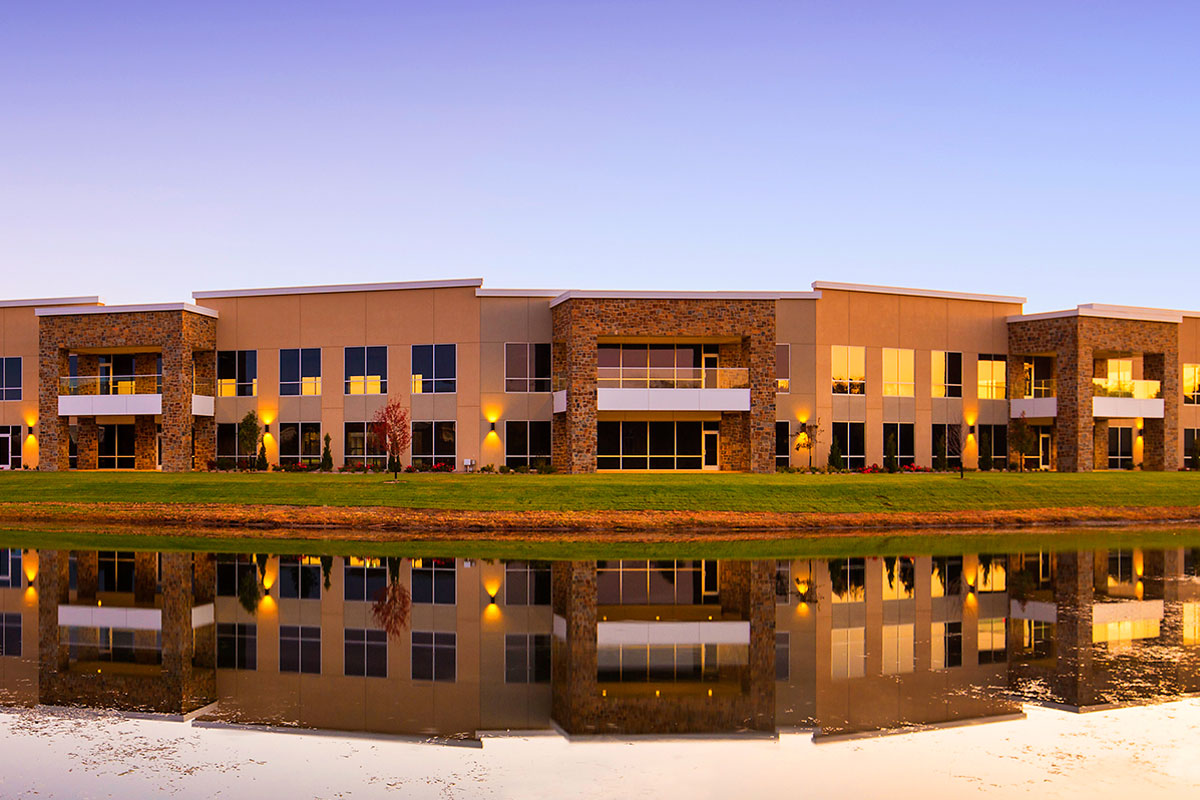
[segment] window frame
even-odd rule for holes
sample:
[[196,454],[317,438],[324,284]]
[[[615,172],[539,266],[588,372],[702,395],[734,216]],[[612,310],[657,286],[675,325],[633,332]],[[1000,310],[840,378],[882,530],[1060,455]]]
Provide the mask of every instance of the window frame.
[[[842,455],[842,466],[846,469],[858,469],[866,467],[865,422],[833,422],[830,429],[830,445],[835,438],[839,443]],[[858,437],[862,443],[861,453],[850,454],[849,450],[852,442],[854,430],[851,426],[860,426],[861,432]],[[850,459],[854,459],[853,464]]]
[[[216,369],[217,397],[257,397],[257,350],[217,350]],[[222,362],[230,359],[233,363],[233,378],[222,378]]]
[[[548,393],[552,392],[553,358],[552,342],[504,342],[504,392],[515,394]],[[526,346],[526,375],[523,377],[510,374],[509,348],[517,348]],[[544,377],[538,374],[537,366],[539,362],[537,354],[539,348],[545,348],[546,362],[546,373]],[[523,382],[526,388],[518,388]]]
[[[23,387],[23,357],[19,356],[0,358],[0,401],[22,401]],[[15,384],[10,381],[15,375]]]
[[[931,396],[935,398],[962,398],[963,385],[962,380],[962,351],[947,351],[933,350],[931,354]],[[951,364],[955,357],[957,361],[957,371],[958,383],[949,380],[952,375],[952,369]]]
[[895,435],[897,446],[897,462],[900,467],[912,466],[916,464],[915,453],[915,423],[893,423],[885,422],[882,427],[883,435],[883,450],[886,459],[888,435]]
[[[908,398],[915,397],[915,349],[884,347],[881,351],[881,360],[883,373],[882,388],[882,394],[886,397],[903,397]],[[894,368],[894,373],[889,381],[889,367]],[[888,363],[894,361],[893,365]]]
[[[279,350],[279,396],[320,396],[322,392],[322,349],[317,346],[307,348],[283,348]],[[284,380],[285,370],[285,359],[294,358],[297,380]],[[315,373],[313,370],[315,359]],[[291,370],[290,364],[287,370]]]
[[[980,353],[977,357],[977,400],[1008,400],[1007,371],[1007,356],[1003,354],[990,354]],[[984,374],[984,363],[989,365],[987,378]],[[999,378],[996,377],[997,363],[999,367]]]
[[[457,394],[457,343],[433,343],[431,344],[412,344],[410,354],[410,370],[412,381],[412,394]],[[429,363],[433,374],[428,378],[413,371],[416,366],[418,349],[429,348]],[[453,351],[451,373],[449,377],[440,374],[448,347]]]
[[[544,459],[547,464],[551,463],[552,457],[552,420],[506,420],[504,444],[505,448],[505,463],[509,468],[526,467],[532,467],[537,460]],[[533,425],[545,426],[545,452],[533,453]],[[514,430],[518,430],[517,426],[524,426],[525,453],[513,452],[511,448],[514,440]]]
[[[414,630],[411,635],[410,672],[412,681],[423,681],[453,683],[457,682],[457,638],[455,632],[424,630]],[[418,665],[424,667],[424,662],[418,660],[418,650],[429,652],[429,671],[418,674]],[[446,675],[444,658],[450,658],[449,676]]]
[[[865,360],[866,350],[865,346],[841,345],[831,345],[831,362],[830,374],[832,394],[849,395],[866,395],[867,387]],[[851,363],[852,353],[856,362],[861,360],[861,377],[851,377],[856,371]],[[843,361],[844,376],[838,376],[839,361]]]
[[[447,464],[453,469],[457,469],[457,437],[456,420],[415,420],[410,423],[411,442],[410,447],[410,457],[412,465],[420,467],[427,466],[431,468],[440,464]],[[439,433],[439,426],[450,426],[454,445],[454,452],[450,454],[438,452]],[[429,425],[429,440],[431,451],[427,453],[418,451],[418,425],[423,426]]]
[[[348,346],[343,348],[344,373],[344,396],[388,395],[388,369],[389,349],[387,345],[364,345],[362,346]],[[369,363],[374,350],[376,358],[382,349],[382,375],[371,375]],[[351,362],[352,350],[361,354],[362,364],[362,375],[353,374]],[[357,385],[362,391],[354,391]],[[373,387],[377,391],[367,391]]]
[[321,674],[321,626],[279,625],[279,672],[295,674]]
[[[343,628],[343,675],[349,677],[388,678],[388,640],[386,632],[377,629],[365,628]],[[350,658],[352,651],[357,655],[361,654],[362,671],[350,671],[352,664],[356,666],[358,662]],[[382,673],[378,669],[379,649],[382,649]]]
[[[786,394],[790,393],[791,364],[791,347],[790,343],[780,343],[776,342],[776,394]],[[785,374],[780,374],[781,355],[782,357],[782,363],[786,366]]]
[[[504,637],[504,683],[512,685],[549,683],[551,679],[552,663],[551,636],[547,633],[506,633]],[[521,663],[514,663],[513,656],[521,654]]]

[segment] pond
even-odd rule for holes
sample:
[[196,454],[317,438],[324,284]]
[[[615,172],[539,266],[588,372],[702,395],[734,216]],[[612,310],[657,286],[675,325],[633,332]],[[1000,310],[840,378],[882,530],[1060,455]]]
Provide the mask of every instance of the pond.
[[[320,546],[262,542],[262,553],[188,549],[154,551],[29,548],[0,541],[0,725],[9,743],[0,794],[20,797],[34,780],[44,796],[166,791],[237,797],[249,770],[286,785],[295,754],[304,753],[308,778],[299,792],[477,794],[545,791],[592,774],[577,791],[684,793],[681,788],[712,770],[713,752],[729,753],[785,787],[789,764],[877,758],[898,776],[980,737],[979,722],[1014,742],[1051,735],[1076,736],[1077,753],[1057,741],[1025,760],[1063,755],[1030,781],[1052,780],[1098,741],[1146,728],[1136,744],[1153,753],[1152,737],[1194,735],[1200,715],[1190,696],[1200,690],[1200,532],[1160,529],[1152,534],[1090,532],[1085,539],[1040,535],[1047,548],[1031,548],[1031,535],[913,539],[880,540],[880,546],[809,543],[794,556],[740,558],[729,545],[712,559],[696,544],[672,557],[661,547],[639,559],[636,546],[584,559],[555,547],[522,547],[520,559],[466,556],[463,544],[441,557],[375,544],[357,556],[345,541],[330,555]],[[980,739],[955,763],[966,788],[1001,770],[1003,747]],[[855,775],[853,766],[829,785],[881,790],[878,773]],[[61,761],[19,755],[34,741],[55,742]],[[926,792],[930,785],[904,782],[887,790],[901,797]],[[1189,764],[1164,767],[1164,780],[1192,780]],[[727,779],[711,773],[695,791],[707,795]],[[1098,776],[1081,769],[1071,785],[1091,785]],[[671,782],[661,777],[667,763],[680,774]],[[66,770],[85,751],[88,767]],[[536,760],[533,773],[513,765]],[[1091,756],[1111,765],[1112,752]]]

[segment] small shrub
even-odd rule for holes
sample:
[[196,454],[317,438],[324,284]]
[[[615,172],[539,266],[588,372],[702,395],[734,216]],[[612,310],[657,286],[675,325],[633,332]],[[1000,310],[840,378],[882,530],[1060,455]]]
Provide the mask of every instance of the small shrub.
[[533,461],[532,468],[539,474],[552,474],[557,471],[548,458],[538,458]]
[[894,473],[898,471],[899,465],[897,454],[897,443],[895,434],[889,434],[886,441],[885,450],[885,465],[887,473]]
[[834,438],[831,445],[827,461],[828,466],[831,470],[840,471],[843,467],[843,460],[840,445],[838,439]]
[[490,463],[479,468],[478,472],[489,474],[497,472],[495,465]]
[[321,471],[330,473],[333,469],[333,461],[331,451],[331,435],[327,432],[324,437],[324,446],[321,458],[320,467]]
[[254,467],[257,471],[266,471],[268,468],[268,463],[265,448],[265,443],[260,443],[258,455]]
[[436,462],[428,471],[439,473],[452,473],[456,470],[453,464],[446,462]]
[[403,472],[408,474],[415,473],[419,472],[420,470],[416,465],[410,464],[404,468]]

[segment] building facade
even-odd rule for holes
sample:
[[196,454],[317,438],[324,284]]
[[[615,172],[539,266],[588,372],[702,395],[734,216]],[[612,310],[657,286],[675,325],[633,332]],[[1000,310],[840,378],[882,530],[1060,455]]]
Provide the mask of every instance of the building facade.
[[486,289],[480,279],[197,292],[190,303],[106,307],[95,297],[0,301],[0,468],[185,470],[229,467],[258,455],[239,443],[238,422],[253,410],[264,427],[262,442],[270,464],[317,464],[327,439],[335,466],[385,462],[370,423],[390,396],[410,411],[412,443],[403,463],[460,470],[548,465],[564,472],[690,470],[770,472],[785,466],[825,466],[833,448],[848,469],[883,463],[891,452],[902,467],[1000,468],[1007,464],[1069,472],[1140,467],[1159,470],[1191,466],[1200,420],[1200,313],[1089,304],[1062,312],[1023,314],[1024,298],[819,282],[806,292],[637,292]]

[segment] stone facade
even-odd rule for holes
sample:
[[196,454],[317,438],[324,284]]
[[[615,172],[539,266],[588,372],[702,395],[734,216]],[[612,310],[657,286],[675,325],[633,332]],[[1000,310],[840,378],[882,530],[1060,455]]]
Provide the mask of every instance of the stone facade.
[[750,383],[750,412],[722,413],[720,423],[722,467],[728,469],[758,472],[774,472],[776,302],[769,300],[592,298],[570,298],[552,307],[554,390],[566,390],[566,411],[554,415],[552,455],[557,467],[569,473],[595,472],[597,448],[597,346],[599,341],[648,341],[652,339],[719,343],[720,366],[748,368]]
[[[158,352],[162,357],[162,422],[163,444],[162,465],[163,471],[187,471],[193,468],[193,436],[196,428],[192,414],[193,370],[207,379],[215,369],[216,318],[184,309],[103,313],[50,315],[39,318],[39,400],[40,470],[67,470],[69,462],[69,420],[58,415],[59,378],[69,374],[69,353],[87,350],[79,359],[79,374],[95,374],[95,351],[125,352],[144,347],[137,360],[138,369],[155,370]],[[136,461],[138,468],[153,468],[157,458],[156,429],[153,420],[138,423]],[[94,468],[94,418],[86,423],[80,420],[79,469]],[[198,426],[205,437],[212,438],[212,419]],[[202,446],[202,454],[211,453],[212,442]],[[197,458],[198,467],[205,468],[208,458]]]
[[[1102,443],[1107,467],[1107,442],[1096,442],[1099,428],[1093,416],[1094,378],[1106,359],[1142,355],[1144,379],[1160,381],[1164,406],[1164,419],[1144,419],[1143,468],[1150,470],[1176,469],[1182,464],[1178,448],[1180,388],[1179,323],[1076,315],[1009,322],[1008,373],[1010,396],[1019,397],[1024,384],[1023,365],[1025,356],[1054,355],[1058,415],[1055,419],[1056,469],[1063,472],[1091,471],[1098,466]],[[1010,442],[1013,424],[1010,420]],[[1102,426],[1107,437],[1107,424]]]

